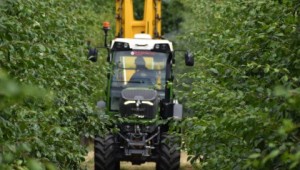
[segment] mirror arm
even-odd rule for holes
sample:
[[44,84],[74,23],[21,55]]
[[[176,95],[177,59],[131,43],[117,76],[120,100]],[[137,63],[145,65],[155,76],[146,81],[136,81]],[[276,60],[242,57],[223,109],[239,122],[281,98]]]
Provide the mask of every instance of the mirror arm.
[[105,34],[104,38],[105,37],[104,43],[104,47],[107,48],[110,46],[107,44],[108,30],[107,29],[103,29]]
[[95,62],[97,61],[98,53],[97,49],[101,48],[105,48],[106,49],[108,54],[107,57],[107,61],[111,62],[110,53],[109,44],[107,42],[108,36],[108,32],[110,29],[110,23],[108,22],[104,22],[103,24],[103,28],[102,28],[104,32],[105,35],[104,40],[104,47],[100,46],[100,47],[91,48],[91,41],[87,41],[87,46],[89,51],[88,54],[88,60]]

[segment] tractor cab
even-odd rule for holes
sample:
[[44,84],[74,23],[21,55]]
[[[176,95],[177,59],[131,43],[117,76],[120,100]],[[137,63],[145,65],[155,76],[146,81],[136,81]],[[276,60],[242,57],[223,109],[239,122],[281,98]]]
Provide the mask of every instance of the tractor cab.
[[111,81],[111,101],[110,110],[118,110],[120,95],[122,90],[128,88],[145,88],[157,90],[159,98],[164,98],[165,96],[166,73],[166,69],[167,61],[168,54],[160,52],[145,51],[141,50],[138,51],[134,50],[128,51],[117,51],[113,53],[113,64],[114,62],[113,71],[113,75]]
[[[172,71],[172,67],[175,61],[175,53],[171,42],[167,40],[157,39],[152,39],[150,35],[146,34],[137,34],[132,38],[117,38],[113,40],[110,46],[107,46],[108,52],[108,56],[107,60],[111,63],[112,72],[109,76],[108,89],[109,95],[107,96],[106,105],[109,112],[121,113],[122,116],[127,115],[125,116],[134,115],[140,118],[166,118],[174,116],[172,107],[174,106],[172,92],[172,84],[173,78]],[[145,109],[140,109],[133,107],[134,103],[137,107],[139,102],[143,105],[152,105],[157,109],[159,104],[163,106],[159,109],[161,114],[157,114],[158,110],[153,110],[150,116],[146,116],[142,110],[147,110]],[[186,65],[191,66],[195,63],[193,57],[190,53],[186,52],[185,57]],[[154,98],[158,101],[155,103],[151,103],[146,97],[148,93],[155,93]],[[96,56],[93,52],[96,50],[90,48],[89,59],[93,61],[97,60]],[[131,97],[127,98],[125,103],[120,102],[125,100],[123,95],[122,97],[124,91],[131,91]],[[126,114],[122,114],[126,105],[132,107]],[[178,112],[177,117],[181,117],[182,111],[177,109]],[[106,31],[105,26],[103,31]],[[138,112],[133,110],[139,110]]]
[[122,100],[122,91],[126,89],[141,90],[147,91],[151,90],[157,92],[157,97],[161,100],[166,98],[166,93],[165,95],[167,81],[170,79],[171,71],[171,60],[172,52],[171,54],[172,45],[169,41],[165,40],[153,40],[145,35],[138,35],[133,39],[116,39],[112,42],[111,51],[111,60],[113,67],[113,74],[111,78],[110,87],[110,98],[109,109],[112,111],[119,111],[120,107],[120,100]]

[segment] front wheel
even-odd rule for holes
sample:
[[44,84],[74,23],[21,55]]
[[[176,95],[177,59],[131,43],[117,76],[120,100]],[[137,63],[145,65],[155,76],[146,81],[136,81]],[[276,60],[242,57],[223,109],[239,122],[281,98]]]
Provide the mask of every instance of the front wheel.
[[94,142],[94,152],[95,170],[120,170],[120,161],[119,161],[117,156],[118,152],[117,153],[118,149],[117,146],[115,142],[114,137],[113,135],[108,135],[104,137],[95,137]]
[[177,148],[180,146],[180,139],[173,136],[167,134],[163,134],[161,137],[161,142],[159,150],[159,158],[156,163],[156,170],[179,170],[180,166],[180,149]]

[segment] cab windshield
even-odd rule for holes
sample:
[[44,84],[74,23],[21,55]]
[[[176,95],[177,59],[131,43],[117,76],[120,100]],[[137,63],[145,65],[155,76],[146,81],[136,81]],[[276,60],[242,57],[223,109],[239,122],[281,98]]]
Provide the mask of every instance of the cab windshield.
[[149,51],[117,51],[113,53],[113,61],[114,65],[113,70],[113,75],[111,85],[111,102],[110,106],[111,110],[118,110],[121,90],[128,87],[143,87],[155,89],[157,90],[161,98],[164,98],[164,92],[166,81],[166,67],[167,59],[168,55],[165,53]]

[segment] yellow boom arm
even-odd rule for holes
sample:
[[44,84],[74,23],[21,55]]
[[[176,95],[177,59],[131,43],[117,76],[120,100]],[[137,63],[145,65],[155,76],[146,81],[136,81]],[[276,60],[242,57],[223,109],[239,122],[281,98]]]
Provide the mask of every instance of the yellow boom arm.
[[135,34],[141,33],[145,33],[151,35],[153,39],[154,38],[160,38],[161,34],[161,0],[144,0],[144,12],[143,19],[141,20],[135,20],[134,15],[133,0],[116,0],[116,37],[123,38],[133,38]]

